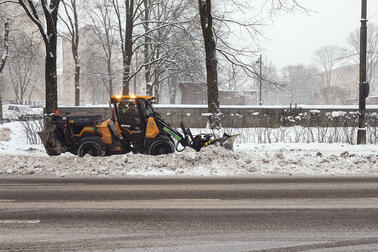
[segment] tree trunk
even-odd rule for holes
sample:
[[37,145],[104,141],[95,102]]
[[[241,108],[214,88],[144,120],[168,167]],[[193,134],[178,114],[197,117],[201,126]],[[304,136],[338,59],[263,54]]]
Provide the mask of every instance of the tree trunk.
[[171,76],[173,77],[169,79],[169,88],[170,100],[170,104],[175,104],[176,102],[176,95],[177,87],[176,89],[177,85],[177,77],[175,76]]
[[176,96],[176,93],[175,92],[171,94],[170,97],[170,104],[175,104],[176,98],[175,100]]
[[130,73],[130,66],[131,62],[128,60],[129,56],[124,56],[123,63],[123,92],[122,90],[123,95],[129,95],[130,89],[130,79],[129,81]]
[[[7,19],[4,24],[5,28],[4,39],[4,47],[5,51],[0,61],[0,74],[1,74],[5,66],[6,61],[8,56],[9,46],[8,42],[9,38],[9,20]],[[0,124],[4,123],[3,122],[3,118],[2,101],[2,89],[0,86]]]
[[156,78],[152,86],[153,88],[153,96],[155,97],[154,101],[157,103],[160,103],[160,89],[159,84],[157,80]]
[[[52,114],[56,112],[57,108],[57,68],[56,64],[57,36],[57,25],[59,5],[61,0],[50,0],[48,4],[46,0],[37,1],[42,7],[44,15],[44,19],[45,23],[43,25],[40,21],[39,15],[40,11],[37,11],[36,4],[34,1],[28,1],[18,0],[18,2],[32,22],[36,24],[44,41],[46,54],[45,59],[45,113]],[[49,129],[51,127],[49,120],[45,120],[45,129]]]
[[[134,78],[133,81],[133,94],[138,94],[137,84],[138,82],[137,78]],[[134,58],[135,58],[135,65],[138,66],[138,55],[137,52]]]
[[24,105],[24,99],[25,93],[22,87],[20,87],[20,96],[18,102],[19,104]]
[[111,77],[109,80],[109,90],[110,96],[113,96],[114,95],[113,86],[113,81]]
[[150,9],[151,1],[149,0],[144,0],[144,5],[145,11],[144,22],[145,20],[144,28],[146,36],[144,36],[144,57],[145,71],[146,91],[146,95],[151,96],[153,92],[152,88],[151,79],[150,73],[151,75],[151,67],[152,66],[148,65],[150,57],[150,47],[151,41],[149,31],[150,33],[150,28],[149,24],[150,18]]
[[[109,58],[107,63],[108,71],[108,87],[110,98],[113,94],[113,81],[111,61],[111,58]],[[110,56],[112,55],[110,54],[109,54]]]
[[[55,113],[57,109],[57,64],[57,31],[58,9],[60,0],[55,0],[50,2],[50,5],[48,9],[44,10],[46,16],[51,15],[50,18],[46,18],[46,29],[47,41],[45,41],[46,51],[45,74],[45,99],[46,113],[48,114]],[[54,11],[50,13],[50,9],[54,9]]]
[[75,106],[80,106],[80,76],[81,68],[78,50],[79,42],[79,37],[77,23],[77,19],[76,22],[76,26],[74,27],[75,31],[75,36],[71,37],[73,41],[71,41],[72,45],[72,53],[74,60],[75,68],[74,77],[75,85],[74,83],[75,92],[74,90],[75,98]]
[[31,99],[33,92],[33,87],[30,91],[28,99],[28,104],[31,105],[32,105]]
[[4,38],[4,47],[5,51],[0,60],[0,72],[1,74],[5,66],[6,61],[8,56],[9,46],[8,42],[9,38],[9,20],[6,20],[4,24],[5,29]]
[[75,106],[80,106],[80,92],[81,94],[80,85],[80,74],[81,68],[79,54],[79,43],[80,39],[79,30],[79,23],[77,9],[76,0],[73,1],[72,2],[71,0],[74,17],[74,23],[72,26],[74,32],[73,35],[73,45],[75,61]]
[[130,90],[130,74],[131,64],[133,53],[133,43],[132,38],[133,34],[134,20],[133,14],[134,16],[134,0],[127,0],[126,3],[126,24],[125,39],[125,43],[123,55],[123,72],[124,70],[123,77],[123,95],[128,95]]
[[[45,89],[46,113],[49,114],[54,113],[57,109],[57,79],[56,58],[56,42],[55,44],[55,48],[53,52],[52,51],[48,49],[46,50],[45,71]],[[53,42],[52,41],[49,45],[53,47]],[[53,38],[50,39],[53,40]]]
[[80,64],[76,63],[75,64],[75,106],[80,106],[80,73],[81,69]]
[[207,83],[208,105],[208,112],[213,115],[209,118],[210,126],[212,128],[216,128],[220,127],[220,119],[219,115],[220,113],[218,85],[217,64],[218,64],[216,54],[216,41],[215,43],[212,27],[211,1],[212,0],[198,0],[202,31],[204,40],[206,57]]
[[2,101],[2,91],[0,88],[0,124],[3,124],[3,116]]

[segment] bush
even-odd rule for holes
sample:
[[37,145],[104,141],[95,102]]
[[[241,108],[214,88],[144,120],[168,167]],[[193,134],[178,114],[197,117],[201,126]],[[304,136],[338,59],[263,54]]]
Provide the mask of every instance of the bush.
[[23,130],[25,134],[27,139],[27,143],[30,144],[34,145],[41,144],[41,140],[38,134],[38,132],[42,131],[44,128],[44,124],[43,119],[38,119],[40,120],[31,120],[21,121],[23,128]]
[[[226,133],[233,134],[240,134],[237,140],[238,143],[256,143],[261,144],[276,143],[280,142],[285,143],[311,143],[315,142],[322,143],[339,143],[356,144],[356,139],[358,127],[358,112],[350,112],[336,111],[323,114],[316,110],[305,113],[301,113],[296,115],[286,114],[282,115],[280,120],[282,126],[277,128],[265,127],[272,120],[272,116],[264,114],[254,113],[250,115],[244,115],[244,120],[249,120],[249,124],[254,126],[251,128],[232,128],[224,129]],[[367,137],[368,144],[378,144],[378,117],[377,113],[371,113],[366,115]]]

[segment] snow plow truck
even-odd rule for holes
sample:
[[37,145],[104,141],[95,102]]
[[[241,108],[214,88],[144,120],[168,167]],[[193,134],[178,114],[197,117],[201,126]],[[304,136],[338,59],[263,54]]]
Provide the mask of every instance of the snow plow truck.
[[76,116],[53,114],[46,117],[46,124],[45,130],[39,133],[41,139],[49,156],[57,156],[66,152],[70,152],[81,157],[86,155],[97,156],[103,156],[117,154],[125,154],[130,152],[151,155],[160,155],[183,151],[187,147],[193,148],[194,150],[199,151],[204,147],[215,144],[218,144],[232,150],[235,136],[225,134],[221,137],[217,137],[213,134],[200,134],[194,137],[190,130],[184,127],[183,123],[181,123],[181,132],[174,128],[164,121],[160,115],[154,110],[152,101],[155,97],[147,96],[131,96],[112,96],[111,101],[112,119],[102,120],[101,116]]

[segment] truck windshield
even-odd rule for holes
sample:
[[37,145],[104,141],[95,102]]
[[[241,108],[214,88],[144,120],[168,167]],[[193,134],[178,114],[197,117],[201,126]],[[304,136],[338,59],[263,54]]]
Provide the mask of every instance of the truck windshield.
[[138,124],[140,123],[140,119],[138,109],[135,101],[133,100],[124,100],[118,104],[119,114],[120,118],[120,122],[126,124]]

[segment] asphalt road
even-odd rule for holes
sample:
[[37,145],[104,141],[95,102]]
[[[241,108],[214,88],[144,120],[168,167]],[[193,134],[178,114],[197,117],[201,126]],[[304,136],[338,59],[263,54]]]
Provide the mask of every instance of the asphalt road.
[[0,251],[212,251],[378,251],[378,177],[328,178],[299,177],[249,178],[120,178],[116,179],[104,178],[30,178],[0,177]]

